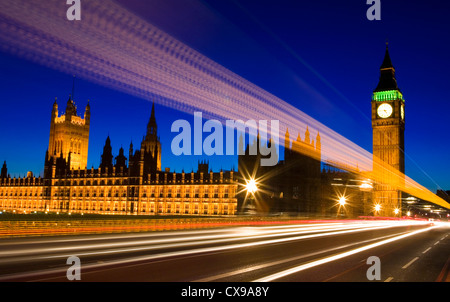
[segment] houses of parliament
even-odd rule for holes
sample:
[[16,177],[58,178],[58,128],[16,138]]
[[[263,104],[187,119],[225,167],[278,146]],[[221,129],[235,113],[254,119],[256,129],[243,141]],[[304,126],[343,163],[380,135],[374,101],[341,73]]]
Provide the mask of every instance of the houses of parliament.
[[158,136],[155,108],[153,103],[146,135],[137,149],[131,143],[127,158],[122,147],[117,156],[113,156],[110,138],[106,139],[99,168],[86,169],[87,164],[90,122],[90,103],[86,107],[83,118],[78,115],[74,100],[69,96],[64,114],[59,115],[58,105],[55,99],[51,114],[49,147],[45,155],[44,172],[43,177],[35,177],[30,173],[24,178],[12,178],[8,175],[6,161],[3,165],[0,176],[0,209],[4,211],[23,213],[44,212],[61,213],[138,215],[235,215],[237,208],[236,192],[238,187],[234,171],[212,172],[206,162],[199,163],[197,172],[179,173],[161,170],[161,144]]

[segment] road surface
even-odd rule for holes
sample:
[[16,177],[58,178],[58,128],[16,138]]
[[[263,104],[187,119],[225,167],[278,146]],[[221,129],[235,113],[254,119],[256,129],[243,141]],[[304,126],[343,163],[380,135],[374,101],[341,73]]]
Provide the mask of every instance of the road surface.
[[[74,276],[79,276],[82,282],[112,281],[130,282],[328,282],[450,282],[448,273],[450,257],[450,228],[447,223],[437,223],[410,221],[343,221],[339,222],[313,222],[291,225],[272,225],[249,227],[228,227],[211,229],[141,233],[17,238],[0,240],[0,281],[68,281],[68,271]],[[80,267],[74,262],[66,263],[70,256],[79,257]],[[380,262],[368,262],[369,257],[375,257]]]

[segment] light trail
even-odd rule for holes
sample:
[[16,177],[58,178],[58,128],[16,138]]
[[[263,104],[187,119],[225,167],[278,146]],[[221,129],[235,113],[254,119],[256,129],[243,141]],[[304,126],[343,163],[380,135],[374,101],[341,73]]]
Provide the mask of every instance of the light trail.
[[[422,225],[427,223],[414,221],[404,222],[400,221],[392,222],[380,221],[366,223],[334,224],[315,226],[301,225],[294,228],[291,226],[285,229],[267,229],[263,227],[255,228],[249,233],[247,228],[231,228],[218,234],[189,236],[178,237],[176,233],[166,234],[177,238],[171,238],[125,241],[114,243],[109,242],[84,245],[56,247],[55,246],[26,249],[22,246],[16,249],[5,249],[0,255],[0,265],[14,262],[44,260],[46,259],[65,258],[75,254],[79,257],[117,254],[128,252],[132,252],[156,250],[191,247],[214,244],[214,246],[180,251],[165,253],[142,258],[133,258],[133,261],[154,259],[179,255],[218,251],[285,242],[345,234],[370,230],[381,229],[410,225]],[[257,240],[259,241],[232,244],[228,243],[245,240]],[[193,231],[189,235],[197,233]]]
[[[140,244],[142,240],[119,243],[120,248],[112,248],[109,242],[89,245],[90,250],[86,252],[86,246],[75,246],[68,249],[60,249],[54,246],[35,249],[25,255],[8,257],[8,252],[14,251],[13,249],[2,254],[0,264],[10,265],[14,263],[30,263],[53,260],[64,259],[74,255],[84,259],[83,271],[88,272],[93,270],[104,269],[118,265],[134,265],[148,261],[167,259],[171,257],[185,257],[202,253],[214,253],[232,250],[276,244],[281,244],[301,240],[336,236],[361,232],[407,226],[421,226],[427,222],[408,221],[379,221],[373,222],[346,224],[325,224],[317,228],[306,225],[289,226],[285,229],[269,227],[262,227],[252,228],[262,235],[256,236],[247,232],[249,228],[231,228],[215,235],[211,234],[195,236],[196,240],[190,242],[192,236],[177,238],[169,241],[149,240],[147,245],[136,247],[136,243]],[[101,263],[95,262],[88,263],[89,256],[95,257],[112,255],[116,257],[123,253],[131,252],[154,251],[162,251],[147,255],[105,260]],[[36,272],[27,272],[0,276],[0,281],[10,280],[16,278],[35,276],[51,273],[61,273],[67,271],[66,267]],[[165,251],[165,249],[178,249],[171,251]],[[195,234],[195,230],[190,233]],[[173,236],[177,236],[174,231]]]
[[348,251],[328,257],[323,258],[318,260],[303,264],[286,270],[271,275],[252,281],[255,282],[268,282],[276,280],[299,272],[313,267],[344,258],[348,256],[352,255],[386,244],[425,232],[441,226],[437,225],[426,228],[414,231],[391,238],[378,242],[367,245]]
[[209,282],[245,273],[266,268],[299,260],[320,255],[326,253],[339,250],[357,245],[363,244],[396,236],[397,234],[391,235],[393,234],[365,240],[343,245],[327,249],[324,249],[309,253],[289,258],[278,260],[257,265],[242,269],[231,271],[217,275],[213,275],[205,278],[195,280],[194,282]]
[[[326,230],[343,229],[350,229],[366,227],[366,224],[353,224],[337,226],[333,224],[321,226],[304,226],[292,228],[270,230],[255,228],[247,228],[231,229],[224,231],[213,231],[211,235],[198,234],[198,231],[190,232],[182,232],[186,235],[196,234],[193,236],[180,236],[176,233],[164,234],[166,236],[170,236],[171,238],[140,240],[124,241],[113,243],[80,245],[75,247],[71,246],[53,247],[51,249],[41,248],[24,249],[23,247],[13,250],[5,250],[0,252],[0,258],[5,256],[26,255],[49,252],[53,253],[60,252],[66,252],[106,248],[110,248],[128,246],[152,245],[151,249],[165,248],[169,248],[188,245],[194,245],[206,243],[220,243],[245,239],[254,239],[288,235],[292,233],[314,233]],[[167,243],[177,242],[179,245],[171,245]],[[251,229],[250,236],[248,236],[247,230]],[[185,244],[179,244],[179,242],[188,242]],[[121,237],[122,240],[128,237]],[[163,234],[158,235],[163,236]],[[151,238],[152,236],[147,236]],[[2,263],[1,258],[0,263]],[[10,261],[11,259],[6,260]]]
[[[65,13],[68,8],[64,1],[52,0],[43,1],[35,0],[2,0],[0,4],[0,50],[32,61],[68,74],[75,74],[79,77],[147,100],[153,100],[165,106],[191,114],[195,111],[201,111],[205,118],[213,118],[239,120],[280,120],[282,125],[277,137],[271,137],[276,141],[282,139],[287,128],[301,132],[307,127],[320,133],[322,148],[322,159],[336,163],[339,167],[367,177],[376,182],[383,183],[389,178],[389,186],[449,209],[450,204],[413,180],[388,165],[384,164],[370,153],[282,100],[274,96],[195,51],[112,1],[83,1],[82,21],[72,22],[66,20]],[[306,148],[300,152],[311,155]],[[383,171],[378,174],[371,171]]]

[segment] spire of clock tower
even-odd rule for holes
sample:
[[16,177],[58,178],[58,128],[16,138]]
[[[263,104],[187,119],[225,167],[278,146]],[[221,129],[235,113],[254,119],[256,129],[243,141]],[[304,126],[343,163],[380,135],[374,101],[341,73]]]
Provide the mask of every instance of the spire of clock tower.
[[375,90],[375,92],[384,91],[395,90],[399,90],[395,76],[395,69],[392,63],[389,53],[388,45],[386,42],[386,47],[385,56],[382,64],[380,68],[380,77],[379,82]]

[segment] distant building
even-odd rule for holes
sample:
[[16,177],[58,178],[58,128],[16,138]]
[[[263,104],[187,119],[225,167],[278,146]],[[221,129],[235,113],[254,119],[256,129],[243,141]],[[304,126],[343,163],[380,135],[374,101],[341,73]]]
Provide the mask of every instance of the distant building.
[[[276,166],[260,166],[261,152],[259,152],[260,142],[258,136],[253,143],[258,147],[258,152],[253,156],[250,151],[250,144],[246,146],[244,154],[239,155],[238,162],[239,179],[241,188],[245,188],[246,182],[252,178],[256,180],[259,189],[253,194],[249,195],[245,190],[240,190],[241,194],[238,194],[238,207],[240,212],[245,213],[249,211],[253,211],[259,213],[278,213],[282,212],[311,214],[317,212],[321,194],[321,142],[319,133],[317,133],[316,139],[311,139],[309,130],[307,127],[303,140],[299,134],[296,140],[291,143],[289,131],[286,131],[285,137],[284,160],[280,161]],[[270,146],[270,140],[267,145]]]
[[437,191],[436,195],[440,197],[446,201],[450,203],[450,190],[437,190]]

